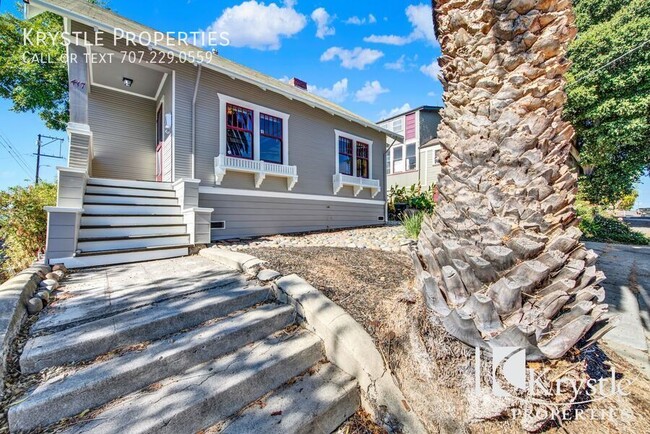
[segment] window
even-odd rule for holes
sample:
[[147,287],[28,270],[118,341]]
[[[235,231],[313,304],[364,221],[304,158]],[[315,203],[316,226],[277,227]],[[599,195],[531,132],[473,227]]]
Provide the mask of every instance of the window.
[[386,154],[385,160],[386,166],[386,173],[387,175],[391,173],[391,154],[390,149]]
[[369,145],[363,143],[357,142],[356,151],[356,176],[363,178],[369,178]]
[[344,137],[339,137],[339,173],[352,176],[353,174],[353,142],[351,139]]
[[253,148],[253,138],[254,134],[253,117],[253,110],[248,109],[231,104],[227,104],[226,115],[227,143],[227,155],[240,158],[253,159],[254,155]]
[[416,169],[416,148],[415,144],[411,144],[406,146],[406,169],[407,171]]
[[433,153],[433,160],[432,164],[435,165],[439,164],[438,159],[438,150],[434,150]]
[[403,146],[398,146],[393,148],[393,163],[392,172],[394,173],[403,172],[404,170],[403,150]]
[[267,162],[282,164],[283,125],[283,119],[273,116],[264,114],[260,114],[260,159]]
[[403,123],[403,119],[401,117],[392,121],[392,131],[396,133],[400,133],[402,132],[404,127]]

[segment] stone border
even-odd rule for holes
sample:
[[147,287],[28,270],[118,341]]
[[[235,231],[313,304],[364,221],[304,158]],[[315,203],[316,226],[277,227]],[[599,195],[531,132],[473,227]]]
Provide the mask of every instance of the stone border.
[[265,262],[253,256],[216,247],[213,247],[200,250],[199,255],[233,268],[245,273],[256,273]]
[[8,351],[14,340],[27,315],[27,305],[31,298],[39,289],[39,285],[43,280],[46,274],[50,272],[50,267],[42,264],[34,263],[32,266],[24,270],[1,285],[0,286],[0,397],[4,392],[4,379],[6,371],[6,367]]
[[[411,408],[371,337],[359,323],[355,320],[342,308],[328,298],[323,293],[295,274],[283,277],[273,270],[261,270],[258,279],[262,281],[271,282],[277,299],[282,303],[291,304],[302,319],[304,325],[322,339],[327,358],[341,369],[357,379],[360,384],[363,408],[381,422],[390,426],[398,425],[406,433],[427,433],[425,427]],[[264,262],[252,256],[219,248],[203,249],[200,254],[205,257],[249,273],[257,271]]]

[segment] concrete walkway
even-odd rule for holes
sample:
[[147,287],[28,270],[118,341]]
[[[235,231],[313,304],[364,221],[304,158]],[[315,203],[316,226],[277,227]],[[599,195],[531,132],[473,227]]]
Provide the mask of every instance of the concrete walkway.
[[588,248],[593,249],[599,256],[597,266],[605,273],[607,278],[603,283],[606,290],[606,301],[609,305],[609,310],[620,316],[620,324],[603,338],[606,344],[637,367],[650,378],[649,341],[650,343],[650,246],[634,246],[599,243],[586,243]]

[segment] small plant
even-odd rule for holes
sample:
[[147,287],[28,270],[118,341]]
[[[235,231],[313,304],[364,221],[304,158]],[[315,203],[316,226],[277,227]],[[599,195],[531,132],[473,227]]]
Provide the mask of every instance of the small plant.
[[0,192],[0,237],[3,241],[2,252],[1,256],[6,257],[0,268],[0,273],[6,277],[10,277],[30,264],[45,248],[47,217],[44,207],[55,205],[56,201],[57,189],[55,184],[43,182],[37,185],[26,187],[13,187],[6,191]]
[[405,213],[399,218],[408,236],[413,239],[417,239],[419,236],[424,218],[426,213],[420,211],[411,214]]
[[429,214],[433,212],[435,206],[434,197],[434,187],[433,185],[424,190],[420,184],[415,184],[408,187],[400,187],[392,186],[389,192],[389,212],[393,214],[398,214],[400,205],[403,207],[425,212]]
[[632,230],[627,224],[607,215],[607,210],[602,207],[590,204],[580,194],[576,201],[576,210],[578,215],[581,219],[580,228],[583,233],[583,240],[588,241],[640,245],[646,245],[650,244],[650,238],[639,232]]

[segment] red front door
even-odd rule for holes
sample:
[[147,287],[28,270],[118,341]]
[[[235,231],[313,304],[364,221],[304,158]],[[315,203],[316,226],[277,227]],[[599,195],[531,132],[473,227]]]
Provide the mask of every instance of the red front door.
[[156,181],[160,183],[163,179],[163,147],[164,137],[163,114],[163,104],[161,104],[157,111],[156,118],[156,144],[155,148],[156,152]]

